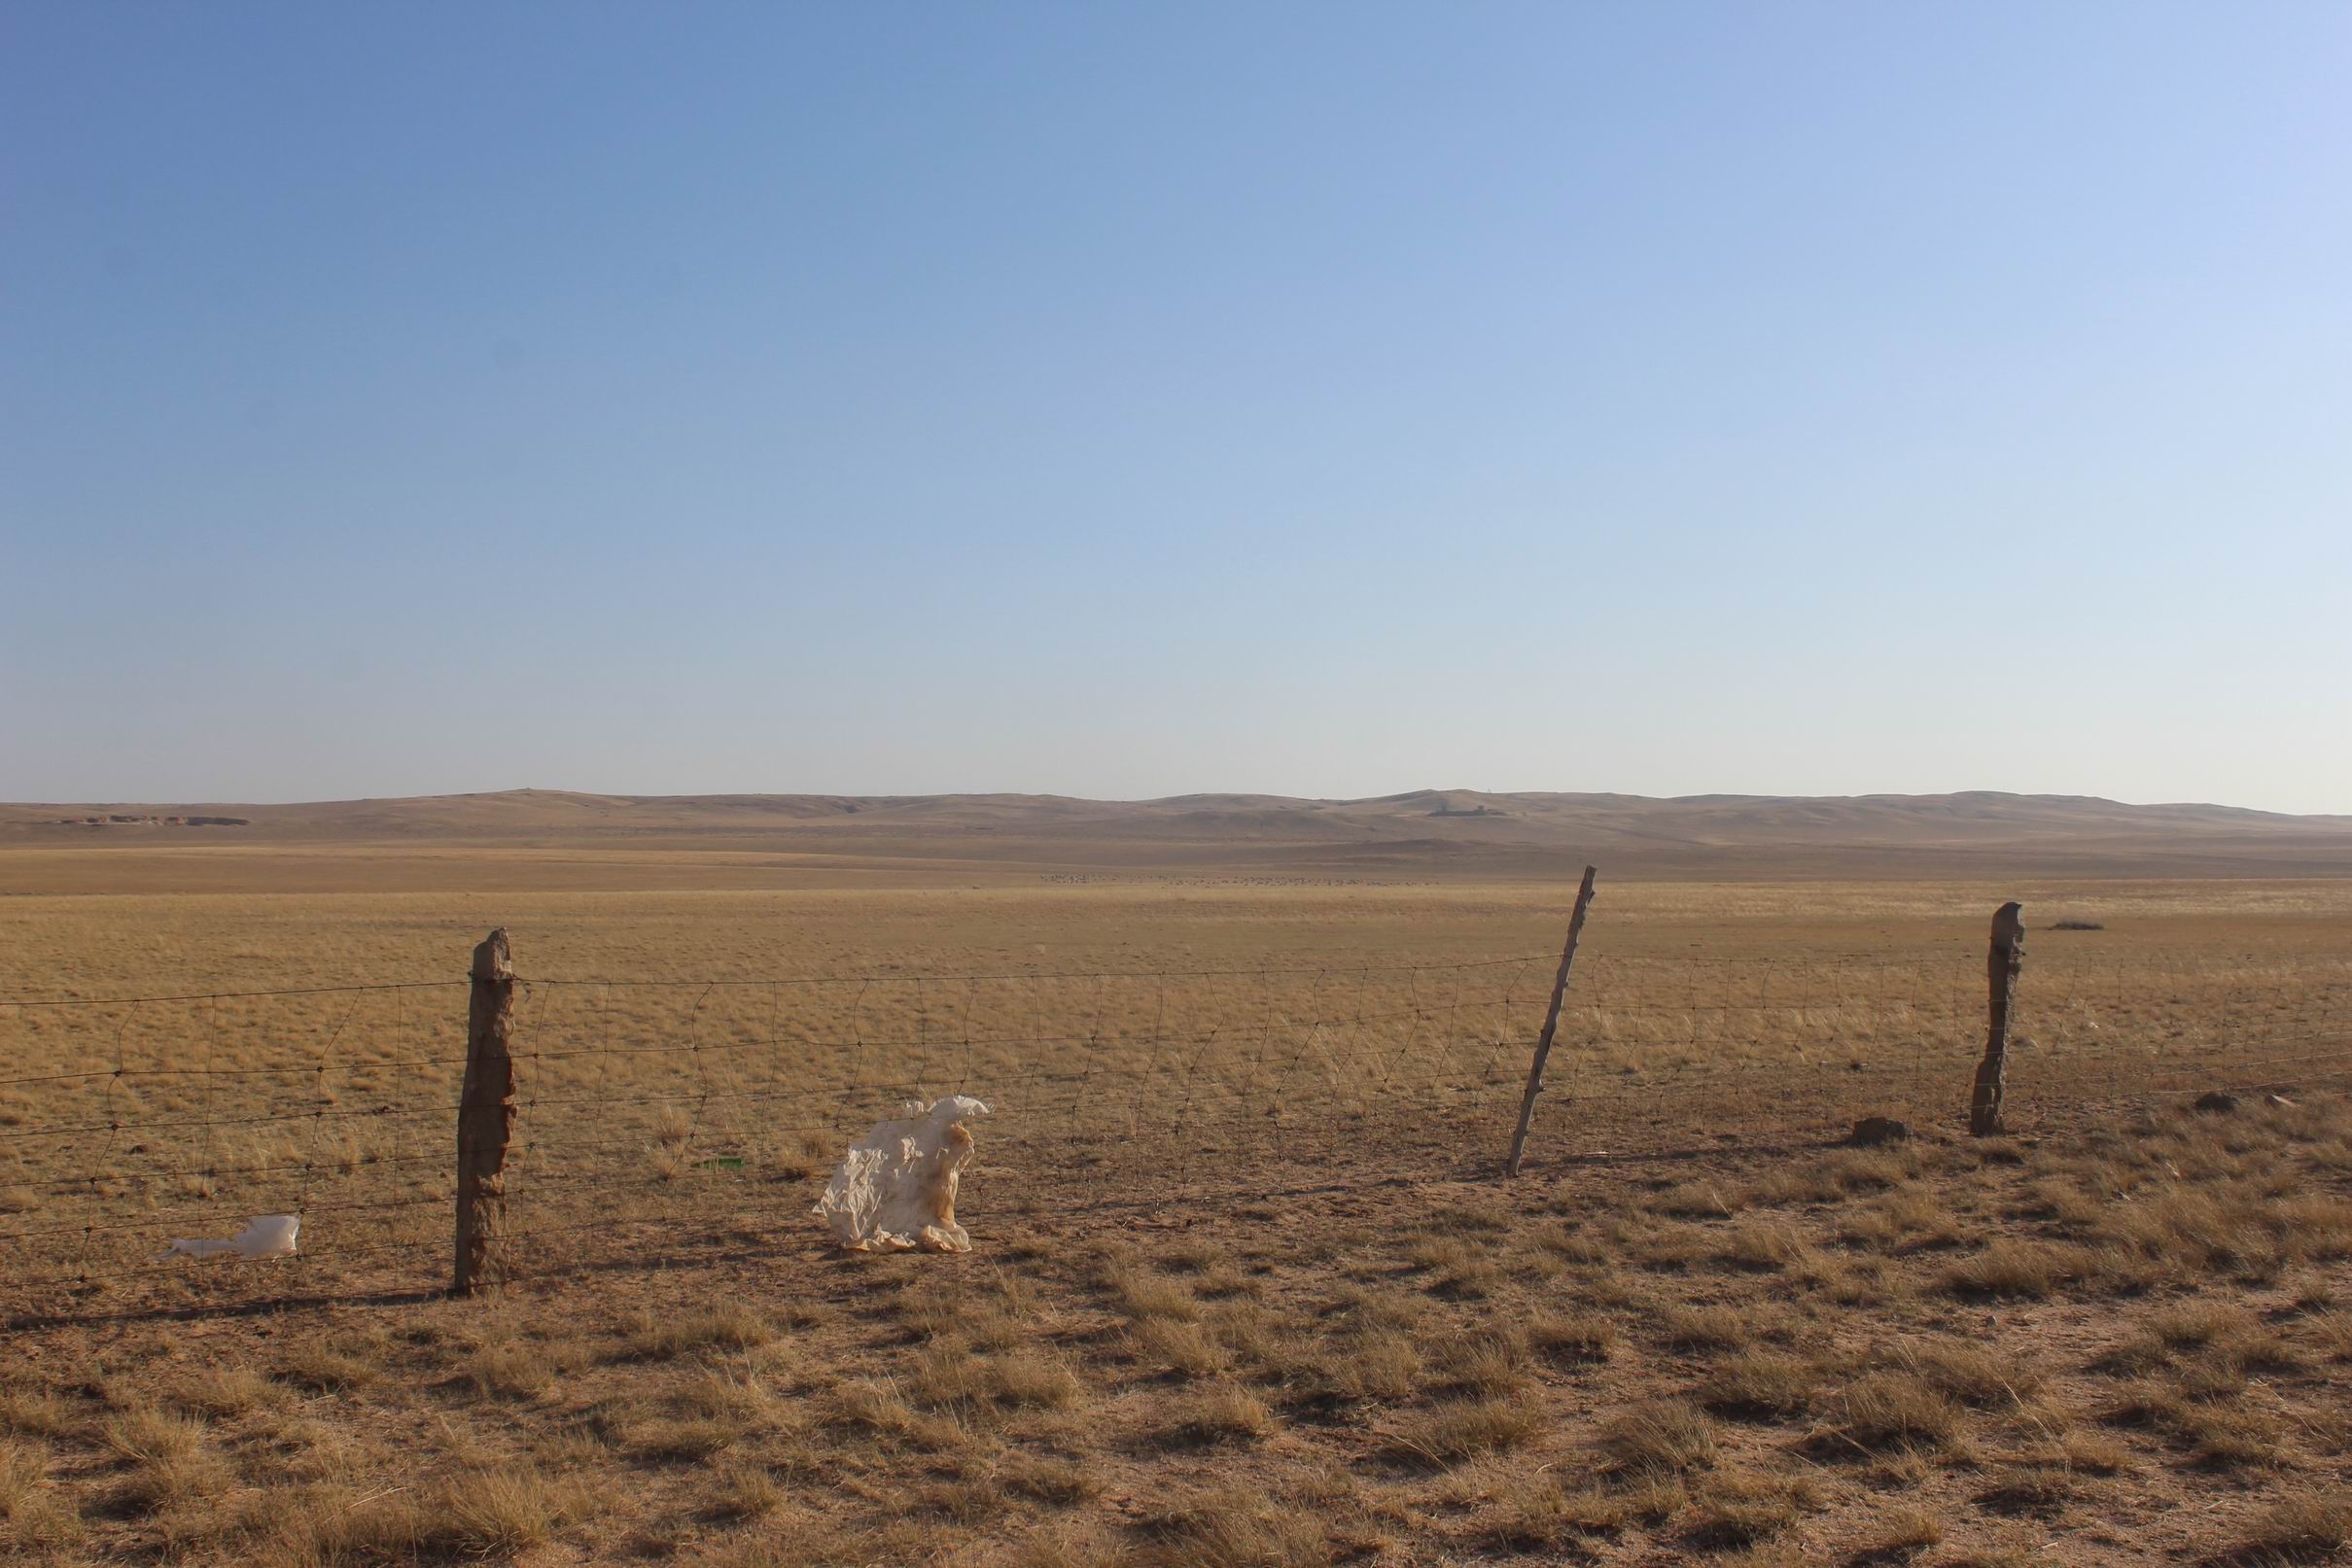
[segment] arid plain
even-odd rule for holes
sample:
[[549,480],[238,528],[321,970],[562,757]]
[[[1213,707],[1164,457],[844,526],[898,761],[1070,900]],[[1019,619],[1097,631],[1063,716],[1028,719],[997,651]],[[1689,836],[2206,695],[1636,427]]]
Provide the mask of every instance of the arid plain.
[[[2325,1561],[2352,1530],[2352,820],[1993,795],[1832,801],[1422,793],[1352,803],[1227,796],[1130,805],[1023,797],[638,799],[525,792],[303,807],[69,804],[0,808],[0,1280],[13,1327],[0,1404],[0,1508],[26,1561],[981,1563]],[[968,1258],[857,1258],[831,1252],[807,1210],[832,1155],[901,1098],[955,1090],[993,1103],[962,1208],[978,1247]],[[520,974],[515,1280],[494,1300],[445,1302],[451,1131],[472,944],[506,927]],[[1965,1137],[1966,1080],[1983,1032],[1985,923],[2012,897],[2029,925],[2007,1137]],[[1579,870],[1601,868],[1525,1176],[1496,1177]],[[301,1259],[155,1264],[160,1242],[289,1207],[305,1213]],[[1835,1140],[1872,1109],[1912,1122],[1909,1142],[1860,1150]]]

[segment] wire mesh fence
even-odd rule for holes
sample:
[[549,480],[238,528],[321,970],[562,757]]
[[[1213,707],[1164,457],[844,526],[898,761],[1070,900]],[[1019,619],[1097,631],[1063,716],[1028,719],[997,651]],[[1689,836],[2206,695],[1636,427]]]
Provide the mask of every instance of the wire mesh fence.
[[[1969,1084],[1986,1043],[1987,981],[1983,951],[1933,958],[1598,958],[1579,967],[1562,1020],[1566,1072],[1550,1107],[1555,1138],[1596,1149],[1677,1131],[1804,1139],[1838,1133],[1865,1115],[1886,1115],[1923,1126],[1965,1125]],[[2162,957],[2080,950],[2029,959],[2018,993],[2009,1059],[2009,1101],[2014,1124],[2089,1101],[2226,1088],[2341,1087],[2352,1078],[2352,959],[2313,954]],[[1579,1111],[1567,1119],[1559,1101],[1573,1097]]]
[[[907,1101],[966,1093],[992,1105],[965,1206],[977,1235],[1180,1203],[1207,1191],[1280,1194],[1324,1184],[1492,1173],[1507,1138],[1558,956],[1537,953],[1452,961],[977,974],[893,972],[759,979],[530,976],[526,953],[512,1017],[516,1109],[504,1216],[513,1272],[544,1274],[694,1246],[805,1244],[819,1235],[805,1211],[844,1144]],[[456,1118],[466,1063],[469,981],[458,979],[278,991],[0,1002],[0,1279],[17,1316],[106,1309],[199,1309],[297,1294],[427,1291],[448,1281]],[[1706,1139],[1814,1143],[1869,1113],[1944,1126],[1960,1121],[1986,1027],[1983,950],[1932,956],[1667,957],[1611,953],[1604,945],[1578,959],[1530,1143],[1530,1168]],[[2027,963],[2010,1073],[2013,1121],[2121,1094],[2233,1088],[2340,1089],[2352,1075],[2352,959],[2303,953],[2164,958],[2078,947]],[[254,1214],[300,1215],[297,1258],[210,1268],[156,1257],[172,1237],[228,1236]]]

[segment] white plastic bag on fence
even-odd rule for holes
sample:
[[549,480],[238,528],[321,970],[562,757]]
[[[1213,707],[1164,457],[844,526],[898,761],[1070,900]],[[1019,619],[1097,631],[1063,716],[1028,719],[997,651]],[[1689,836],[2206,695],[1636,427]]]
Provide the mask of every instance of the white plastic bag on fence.
[[157,1261],[178,1255],[201,1258],[226,1253],[248,1257],[286,1256],[296,1254],[299,1220],[297,1214],[253,1216],[237,1236],[224,1239],[173,1238],[162,1253],[156,1255]]
[[825,1218],[840,1244],[854,1250],[921,1250],[962,1253],[971,1249],[968,1235],[955,1219],[954,1207],[961,1172],[974,1148],[967,1122],[990,1113],[987,1105],[969,1097],[952,1096],[930,1104],[908,1101],[898,1119],[882,1121],[849,1150],[813,1212]]

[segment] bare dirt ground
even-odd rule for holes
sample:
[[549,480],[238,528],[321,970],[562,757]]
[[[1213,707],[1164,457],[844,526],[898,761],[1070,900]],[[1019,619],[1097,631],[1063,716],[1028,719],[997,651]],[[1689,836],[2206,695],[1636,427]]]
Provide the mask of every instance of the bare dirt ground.
[[[2352,1529],[2352,1109],[2351,892],[2334,880],[2079,877],[2058,866],[1994,880],[1603,881],[1527,1176],[1493,1175],[1555,958],[1567,889],[1545,876],[1451,876],[1436,856],[1353,879],[1312,866],[1042,865],[922,854],[780,870],[757,849],[320,841],[212,849],[15,843],[1,856],[0,995],[42,1005],[0,1008],[0,1304],[17,1319],[0,1375],[0,1539],[22,1561],[710,1563],[2200,1562],[2331,1561]],[[442,1301],[450,1098],[463,1052],[465,952],[493,923],[509,927],[526,980],[514,1281],[494,1300]],[[963,1208],[979,1249],[964,1259],[836,1254],[806,1215],[829,1157],[902,1093],[996,1098]],[[1984,921],[2001,897],[2025,899],[2030,931],[2009,1138],[1956,1135],[1983,1021]],[[303,1258],[152,1266],[158,1236],[218,1235],[279,1206],[306,1212]],[[1907,1115],[1919,1135],[1888,1150],[1833,1141],[1863,1107]],[[2197,1089],[2240,1085],[2231,1111],[2186,1110]]]

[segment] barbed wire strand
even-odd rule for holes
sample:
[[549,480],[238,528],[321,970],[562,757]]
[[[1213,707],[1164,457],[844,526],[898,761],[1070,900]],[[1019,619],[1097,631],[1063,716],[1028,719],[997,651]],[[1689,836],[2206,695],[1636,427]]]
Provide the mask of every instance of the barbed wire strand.
[[[1209,1184],[1246,1149],[1262,1169],[1319,1113],[1343,1121],[1493,1129],[1480,1117],[1510,1099],[1543,993],[1523,987],[1547,955],[1435,962],[711,979],[542,978],[518,983],[515,1060],[521,1080],[506,1237],[552,1270],[544,1242],[614,1223],[563,1217],[567,1203],[652,1202],[742,1174],[747,1195],[806,1178],[782,1140],[826,1149],[892,1105],[885,1093],[981,1092],[1008,1115],[992,1147],[1040,1176],[999,1196],[1001,1212],[1049,1212],[1076,1194],[1091,1211],[1128,1202],[1063,1148],[1094,1137],[1176,1133],[1177,1154],[1163,1167],[1180,1189]],[[168,1223],[269,1208],[305,1217],[297,1276],[383,1255],[424,1272],[443,1266],[433,1239],[369,1234],[448,1203],[447,1154],[428,1147],[434,1122],[453,1116],[460,1057],[437,1050],[451,1010],[407,1015],[410,993],[445,992],[466,982],[428,981],[124,997],[6,998],[13,1017],[101,1015],[111,1024],[110,1065],[0,1078],[18,1096],[0,1136],[18,1149],[10,1189],[32,1200],[0,1243],[14,1252],[66,1241],[53,1285],[177,1277],[143,1261]],[[1724,1102],[1771,1104],[1825,1131],[1865,1102],[1952,1115],[1975,1053],[1978,958],[1595,956],[1572,984],[1541,1129],[1561,1150],[1667,1132]],[[2026,970],[2013,1087],[2051,1106],[2111,1097],[2127,1067],[2150,1094],[2219,1086],[2287,1095],[2352,1076],[2352,961],[2283,954],[2248,976],[2245,960],[2079,956]],[[239,1034],[282,1038],[241,1004],[329,998],[287,1062],[221,1061],[230,1002]],[[787,993],[852,988],[846,1032],[812,1028]],[[625,1015],[614,994],[687,994],[683,1015]],[[195,1063],[169,1060],[172,1007],[191,1009]],[[391,1007],[389,1036],[346,1043],[376,996]],[[626,1162],[658,1151],[646,1188],[630,1189]],[[1113,994],[1149,984],[1149,1008],[1128,1003],[1113,1022]],[[370,1104],[343,1105],[336,1087],[366,1083]],[[994,1028],[1000,1015],[1041,1019],[1039,1030]],[[386,1130],[390,1149],[352,1140],[370,1126]],[[557,1002],[577,991],[588,1005],[576,1023]],[[244,1160],[226,1156],[229,1132],[249,1141]],[[685,1105],[683,1133],[659,1117]]]

